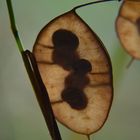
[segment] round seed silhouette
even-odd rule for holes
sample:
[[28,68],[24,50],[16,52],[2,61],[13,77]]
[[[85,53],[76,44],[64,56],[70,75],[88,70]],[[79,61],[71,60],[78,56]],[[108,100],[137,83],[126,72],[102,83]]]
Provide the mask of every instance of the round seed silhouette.
[[78,60],[72,64],[72,67],[77,74],[85,74],[91,71],[92,69],[92,67],[89,61],[84,59],[80,59]]
[[86,108],[87,104],[87,99],[85,95],[80,89],[74,88],[69,88],[65,89],[62,93],[62,95],[61,95],[63,100],[67,102],[68,102],[69,105],[74,109],[80,110]]
[[52,58],[54,63],[55,63],[61,66],[65,69],[67,69],[65,70],[71,69],[72,63],[76,60],[78,59],[78,54],[75,53],[76,49],[78,48],[79,42],[78,38],[75,34],[68,30],[64,29],[59,29],[53,33],[52,37],[52,41],[55,49],[54,49]]
[[79,44],[79,41],[76,35],[70,31],[68,30],[62,29],[61,29],[57,30],[57,31],[53,33],[52,39],[55,49],[63,47],[65,48],[67,45],[67,50],[68,48],[70,52],[71,51],[76,50]]

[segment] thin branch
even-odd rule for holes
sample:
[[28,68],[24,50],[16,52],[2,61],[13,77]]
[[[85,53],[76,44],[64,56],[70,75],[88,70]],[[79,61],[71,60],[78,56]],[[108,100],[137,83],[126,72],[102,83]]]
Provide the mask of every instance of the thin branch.
[[134,61],[135,59],[133,56],[127,65],[126,68],[128,69]]
[[96,1],[90,2],[85,4],[79,5],[73,8],[74,11],[80,8],[90,5],[104,2],[115,1],[121,1],[119,0],[98,0],[100,1]]
[[55,119],[51,105],[50,100],[48,94],[48,93],[44,84],[40,75],[36,61],[34,56],[30,51],[26,50],[23,54],[23,57],[26,62],[28,62],[26,66],[27,71],[29,76],[35,92],[36,94],[37,99],[41,109],[47,125],[51,136],[52,138],[52,140],[61,140],[61,136]]
[[8,9],[9,15],[11,26],[12,31],[18,46],[18,48],[21,54],[24,50],[23,47],[23,46],[21,42],[20,37],[19,37],[17,28],[15,23],[15,19],[12,6],[11,0],[6,0]]
[[20,38],[18,34],[18,31],[16,26],[15,21],[11,0],[6,0],[9,14],[11,24],[11,28],[18,46],[18,48],[22,56],[24,63],[25,66],[29,77],[36,95],[38,102],[40,106],[41,110],[43,114],[47,125],[51,136],[52,138],[52,140],[62,140],[61,137],[56,121],[52,110],[51,105],[49,98],[48,93],[44,84],[42,81],[37,65],[34,55],[29,51],[28,50],[24,51]]
[[87,135],[87,139],[90,140],[90,135]]

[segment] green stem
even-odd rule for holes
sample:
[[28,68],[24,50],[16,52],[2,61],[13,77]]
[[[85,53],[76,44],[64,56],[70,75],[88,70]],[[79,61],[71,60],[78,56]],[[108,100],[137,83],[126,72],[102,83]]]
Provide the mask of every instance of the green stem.
[[99,1],[95,1],[87,3],[80,5],[77,6],[73,8],[74,11],[80,8],[90,5],[104,2],[115,1],[121,1],[119,0],[97,0]]
[[11,24],[11,28],[13,33],[18,46],[18,48],[21,54],[22,54],[23,50],[24,52],[23,46],[21,42],[20,38],[18,34],[18,31],[16,26],[15,21],[13,10],[11,0],[6,0],[9,14]]
[[29,77],[33,88],[35,92],[37,99],[41,109],[47,125],[51,136],[52,138],[52,140],[62,140],[61,137],[56,121],[54,116],[53,111],[51,107],[50,99],[49,98],[48,93],[44,84],[41,78],[37,65],[34,55],[29,51],[28,50],[24,51],[23,46],[21,42],[20,38],[18,34],[18,31],[16,27],[14,15],[12,5],[11,0],[6,0],[9,14],[11,24],[11,28],[14,35],[15,39],[17,43],[18,48],[23,59],[23,61],[27,71]]

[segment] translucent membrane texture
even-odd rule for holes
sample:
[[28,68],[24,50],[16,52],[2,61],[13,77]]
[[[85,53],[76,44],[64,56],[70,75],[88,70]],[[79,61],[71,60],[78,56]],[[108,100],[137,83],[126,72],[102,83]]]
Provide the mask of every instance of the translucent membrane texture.
[[112,72],[111,64],[109,56],[103,45],[97,36],[79,16],[72,10],[56,18],[46,25],[41,31],[38,36],[33,48],[33,52],[37,61],[38,66],[44,83],[48,91],[54,113],[57,120],[72,130],[79,133],[88,135],[94,133],[102,127],[106,120],[109,112],[112,101],[113,95]]
[[120,40],[122,44],[122,45],[125,49],[132,57],[136,59],[140,59],[140,0],[125,0],[122,4],[122,5],[120,9],[119,14],[116,21],[116,29]]

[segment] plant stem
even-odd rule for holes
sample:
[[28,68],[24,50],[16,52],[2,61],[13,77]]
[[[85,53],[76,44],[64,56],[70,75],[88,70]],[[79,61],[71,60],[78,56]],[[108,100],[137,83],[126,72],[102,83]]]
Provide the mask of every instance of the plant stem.
[[9,16],[11,24],[11,28],[14,36],[17,43],[17,46],[21,54],[24,50],[23,47],[23,46],[21,42],[20,37],[19,37],[17,28],[15,23],[15,19],[12,6],[11,0],[6,0],[9,14]]
[[23,54],[24,60],[26,60],[27,64],[27,69],[28,67],[27,71],[33,87],[36,94],[37,99],[41,109],[46,122],[48,128],[51,136],[52,138],[52,140],[61,140],[61,136],[56,122],[55,119],[49,98],[48,93],[44,84],[40,75],[36,61],[34,56],[30,51],[26,50]]
[[80,5],[77,6],[73,8],[74,11],[80,8],[90,5],[104,2],[115,1],[121,1],[119,0],[97,0],[99,1],[95,1],[87,3]]
[[6,0],[9,14],[11,24],[11,28],[14,36],[17,43],[17,46],[23,59],[24,64],[31,82],[32,86],[34,90],[39,104],[44,117],[49,131],[52,138],[52,140],[62,140],[61,137],[56,121],[54,116],[50,101],[48,94],[48,93],[44,84],[41,78],[37,65],[34,55],[29,51],[28,50],[24,51],[23,46],[20,39],[16,25],[11,0]]

